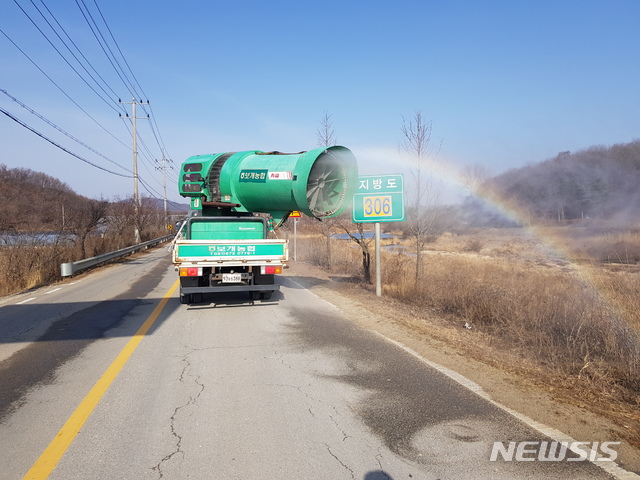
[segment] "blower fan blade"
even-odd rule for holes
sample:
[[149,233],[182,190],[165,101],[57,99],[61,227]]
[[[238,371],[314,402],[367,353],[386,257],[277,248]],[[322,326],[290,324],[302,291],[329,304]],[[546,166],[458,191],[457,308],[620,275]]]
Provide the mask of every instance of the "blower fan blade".
[[315,162],[310,172],[307,184],[307,201],[310,209],[314,216],[319,218],[332,216],[342,208],[345,201],[348,189],[348,178],[345,172],[344,165],[332,150],[326,150]]

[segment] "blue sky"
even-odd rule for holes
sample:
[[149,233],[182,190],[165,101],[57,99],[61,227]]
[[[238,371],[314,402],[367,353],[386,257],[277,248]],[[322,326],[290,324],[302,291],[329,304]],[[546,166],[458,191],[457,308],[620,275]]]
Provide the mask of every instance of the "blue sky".
[[[103,101],[83,83],[17,6],[21,6],[73,64],[77,65],[33,5],[48,15],[41,0],[5,0],[0,8],[0,75],[0,87],[38,113],[111,160],[106,160],[68,138],[0,92],[0,107],[69,150],[106,169],[130,176],[132,162],[130,133],[118,115],[118,98],[131,102],[131,96],[94,37],[77,4],[86,6],[109,41],[109,32],[100,18],[96,2],[137,80],[140,100],[149,100],[165,151],[177,166],[192,154],[258,149],[295,152],[317,147],[316,133],[325,114],[330,114],[338,143],[354,150],[361,174],[402,173],[407,169],[398,153],[403,117],[409,119],[418,111],[433,124],[434,143],[442,144],[437,160],[451,170],[441,175],[451,180],[457,169],[480,164],[493,174],[553,157],[561,151],[576,151],[590,146],[629,142],[640,137],[640,28],[640,1],[357,1],[235,1],[43,0],[46,5],[110,88]],[[0,163],[44,172],[62,180],[79,193],[94,198],[132,195],[133,181],[92,167],[58,149],[7,117],[0,114]],[[154,162],[163,156],[147,120],[139,120],[139,132],[149,151],[140,157],[139,174],[155,196],[162,195],[162,177]],[[107,131],[109,135],[75,105],[8,40],[7,36]],[[167,198],[178,201],[175,170],[168,173]]]

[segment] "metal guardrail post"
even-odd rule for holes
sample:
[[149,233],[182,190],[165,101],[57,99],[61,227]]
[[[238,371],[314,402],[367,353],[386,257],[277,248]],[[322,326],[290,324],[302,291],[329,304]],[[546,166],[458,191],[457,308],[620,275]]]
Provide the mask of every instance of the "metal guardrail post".
[[135,252],[161,243],[174,237],[174,235],[172,234],[129,247],[97,256],[75,262],[63,263],[60,265],[62,277],[68,277],[79,271],[113,259],[123,257]]

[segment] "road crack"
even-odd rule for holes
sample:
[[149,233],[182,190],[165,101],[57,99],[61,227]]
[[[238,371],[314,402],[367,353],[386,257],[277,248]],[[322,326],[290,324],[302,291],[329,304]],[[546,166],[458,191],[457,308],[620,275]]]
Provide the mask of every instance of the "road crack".
[[183,409],[196,404],[199,398],[205,389],[205,385],[200,382],[200,375],[195,376],[190,374],[191,364],[187,357],[196,350],[192,350],[182,358],[184,365],[179,378],[179,382],[184,385],[191,384],[197,385],[198,389],[196,395],[191,395],[185,403],[176,407],[170,419],[170,427],[171,433],[175,441],[175,449],[163,457],[152,469],[154,471],[158,473],[158,478],[162,479],[164,475],[163,467],[174,457],[179,454],[184,459],[184,452],[182,448],[183,437],[178,431],[176,424],[178,416]]
[[355,475],[353,469],[352,469],[347,465],[336,455],[332,452],[331,447],[327,444],[326,443],[324,444],[327,449],[328,453],[335,459],[348,471],[349,471],[352,478],[355,479]]

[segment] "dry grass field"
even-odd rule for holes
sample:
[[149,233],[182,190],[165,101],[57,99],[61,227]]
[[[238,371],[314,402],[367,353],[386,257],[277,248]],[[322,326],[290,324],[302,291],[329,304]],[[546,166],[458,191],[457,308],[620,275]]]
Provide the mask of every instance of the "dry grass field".
[[[418,334],[426,334],[451,343],[489,364],[521,374],[529,380],[553,391],[556,397],[606,415],[626,430],[627,441],[640,447],[640,235],[637,231],[589,230],[572,227],[548,227],[537,229],[489,229],[460,234],[444,234],[428,244],[423,253],[423,269],[420,280],[416,281],[415,254],[409,242],[400,239],[388,240],[382,254],[383,297],[410,306],[418,321],[410,323]],[[352,242],[331,239],[331,255],[327,255],[327,239],[318,232],[306,232],[297,237],[297,259],[322,266],[335,274],[340,274],[354,287],[370,291],[375,287],[362,283],[361,248]]]
[[[21,237],[10,241],[5,238],[0,238],[0,269],[4,273],[0,280],[0,296],[5,296],[55,282],[60,280],[60,263],[71,262],[117,250],[132,244],[125,241],[121,235],[94,235],[87,238],[86,243],[86,257],[82,256],[80,248],[69,239],[52,242],[48,239],[46,234]],[[159,229],[149,230],[144,233],[143,240],[148,240],[162,236],[166,234],[166,230]]]

